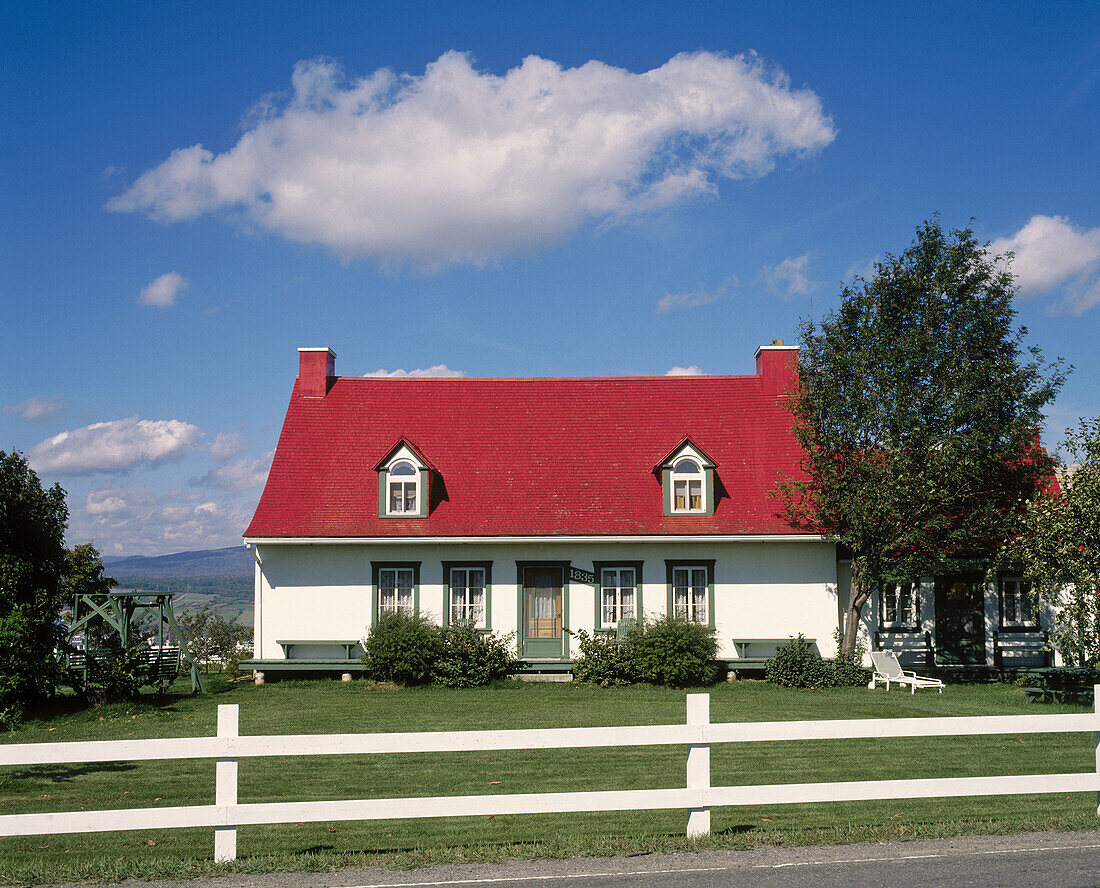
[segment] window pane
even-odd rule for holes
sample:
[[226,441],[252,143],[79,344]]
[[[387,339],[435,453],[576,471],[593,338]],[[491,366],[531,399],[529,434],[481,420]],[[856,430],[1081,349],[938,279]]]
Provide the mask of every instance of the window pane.
[[634,569],[623,569],[620,573],[620,583],[623,588],[635,586],[634,573]]
[[404,503],[402,495],[402,486],[400,482],[394,482],[389,485],[390,493],[390,500],[389,511],[392,513],[402,512]]
[[392,466],[389,473],[393,475],[407,476],[416,474],[416,469],[412,464],[406,461],[401,461]]
[[702,504],[701,481],[689,481],[690,503],[691,510],[700,510],[703,508]]
[[682,510],[686,508],[687,486],[687,481],[676,481],[674,484],[674,508],[677,510]]
[[884,622],[888,624],[894,624],[897,620],[897,586],[891,582],[883,586]]
[[621,606],[620,611],[621,615],[621,619],[635,619],[634,595],[634,591],[633,587],[624,587],[621,593]]
[[698,474],[700,471],[698,464],[689,459],[680,459],[674,466],[673,470],[678,474]]
[[416,482],[403,482],[405,503],[404,512],[416,512]]

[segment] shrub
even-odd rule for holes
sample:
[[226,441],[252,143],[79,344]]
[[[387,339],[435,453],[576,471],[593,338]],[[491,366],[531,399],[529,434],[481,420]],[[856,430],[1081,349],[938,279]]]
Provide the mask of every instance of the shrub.
[[870,681],[871,672],[863,667],[862,663],[866,648],[862,641],[857,641],[854,652],[850,655],[845,655],[841,649],[842,634],[839,628],[834,631],[834,639],[837,645],[837,657],[832,661],[834,684],[839,687],[854,686],[865,686]]
[[514,652],[511,636],[499,636],[494,633],[483,633],[467,621],[444,629],[440,634],[441,644],[439,657],[431,667],[431,678],[450,688],[483,686],[505,677],[518,660]]
[[361,659],[365,663],[368,675],[375,680],[409,684],[423,683],[430,680],[433,666],[439,658],[442,650],[442,637],[440,629],[423,616],[412,616],[397,611],[381,615],[364,642],[364,654]]
[[648,683],[678,688],[711,684],[717,679],[718,669],[715,659],[718,647],[713,628],[680,618],[666,617],[652,622],[643,623],[628,635],[626,642],[639,679]]
[[605,687],[632,684],[641,680],[638,671],[631,639],[636,630],[632,630],[622,641],[614,635],[589,635],[583,629],[576,633],[581,655],[574,661],[573,674],[575,680],[589,682]]
[[785,645],[778,646],[775,657],[768,662],[765,674],[767,680],[785,687],[798,688],[820,688],[832,686],[834,679],[833,671],[808,641],[800,634]]

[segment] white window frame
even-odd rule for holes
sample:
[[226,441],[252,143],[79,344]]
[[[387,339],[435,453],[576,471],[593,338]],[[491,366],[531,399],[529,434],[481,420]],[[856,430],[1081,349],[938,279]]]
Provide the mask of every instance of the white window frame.
[[[1027,588],[1031,584],[1027,578],[1016,576],[999,577],[999,585],[1001,616],[1001,627],[1012,629],[1032,629],[1037,627],[1034,611],[1034,606]],[[1013,600],[1014,618],[1010,620],[1008,603],[1010,596]]]
[[[416,575],[413,567],[379,567],[378,572],[378,616],[392,612],[402,612],[412,617],[415,612],[415,595]],[[403,574],[407,574],[408,580],[407,587],[400,584]],[[388,591],[390,600],[386,601]]]
[[[908,630],[917,630],[921,627],[920,606],[920,583],[907,581],[899,583],[882,581],[879,585],[880,624],[883,629]],[[893,619],[889,618],[890,607],[889,602],[892,593],[893,599]],[[907,587],[908,603],[904,600]]]
[[[686,619],[705,625],[709,624],[708,602],[710,581],[708,567],[700,565],[672,565],[672,582],[673,617]],[[684,604],[677,603],[678,593],[680,589],[684,589]],[[684,584],[678,582],[680,572],[686,573],[686,580]],[[697,581],[701,576],[701,586]],[[701,589],[701,595],[697,594]]]
[[[691,456],[681,455],[674,460],[670,474],[671,492],[671,513],[676,514],[703,514],[707,512],[707,495],[706,470],[700,461]],[[699,507],[691,507],[691,483],[699,484]],[[677,488],[680,484],[684,486],[684,507],[677,507]],[[696,472],[678,472],[677,467],[686,461],[696,468]]]
[[[600,626],[606,628],[616,628],[620,620],[638,620],[638,570],[633,566],[614,566],[601,567],[600,576]],[[629,614],[623,612],[628,608],[624,603],[624,593],[629,590]],[[630,576],[630,584],[623,582],[624,576],[628,571]]]
[[[471,620],[477,629],[485,629],[488,605],[488,572],[484,566],[453,566],[449,568],[448,579],[449,594],[448,609],[449,623],[453,625]],[[475,604],[472,590],[480,588],[480,604]],[[470,581],[472,574],[480,574],[480,587]],[[479,608],[480,615],[470,616]],[[456,582],[460,574],[462,581]]]
[[[414,516],[419,515],[421,490],[420,479],[420,471],[416,464],[405,457],[394,461],[387,469],[385,490],[386,514],[396,516]],[[401,494],[396,508],[393,497],[393,487],[400,484]],[[398,474],[394,471],[400,466],[407,466],[413,469],[412,474],[404,473]],[[407,488],[411,485],[413,489],[412,506],[408,507],[409,498]]]

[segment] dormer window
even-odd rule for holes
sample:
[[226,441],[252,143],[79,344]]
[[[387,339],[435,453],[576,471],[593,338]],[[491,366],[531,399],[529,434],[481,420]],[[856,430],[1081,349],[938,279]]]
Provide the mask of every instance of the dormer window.
[[704,477],[700,465],[692,459],[688,458],[679,459],[674,465],[671,476],[673,487],[673,513],[694,512],[699,513],[704,512]]
[[402,437],[375,466],[378,476],[378,517],[383,518],[407,519],[428,517],[433,482],[432,477],[436,471],[416,447]]
[[663,491],[664,514],[668,516],[688,515],[709,516],[715,514],[716,482],[715,474],[716,464],[689,438],[684,438],[653,470],[659,474]]
[[419,471],[409,460],[400,460],[391,465],[388,474],[388,513],[392,515],[407,514],[415,514],[419,512],[418,503],[419,495]]

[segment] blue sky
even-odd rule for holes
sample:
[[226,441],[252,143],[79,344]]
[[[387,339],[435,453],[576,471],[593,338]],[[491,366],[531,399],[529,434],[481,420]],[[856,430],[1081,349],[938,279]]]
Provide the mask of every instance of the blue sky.
[[1048,444],[1079,417],[1099,415],[1100,249],[1100,8],[1093,4],[583,3],[524,4],[152,3],[22,4],[6,12],[0,168],[0,449],[26,451],[43,478],[69,491],[72,543],[93,539],[106,554],[154,554],[235,543],[256,502],[297,367],[297,346],[331,346],[341,375],[402,371],[494,376],[752,372],[754,348],[775,338],[796,339],[798,320],[834,308],[843,282],[886,253],[903,251],[920,222],[938,212],[947,227],[973,223],[978,237],[1017,254],[1019,318],[1033,344],[1077,367],[1048,417]]

